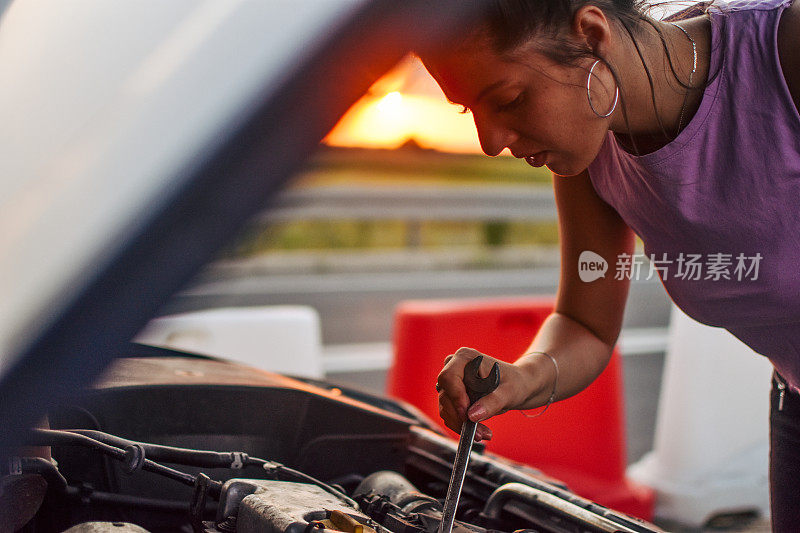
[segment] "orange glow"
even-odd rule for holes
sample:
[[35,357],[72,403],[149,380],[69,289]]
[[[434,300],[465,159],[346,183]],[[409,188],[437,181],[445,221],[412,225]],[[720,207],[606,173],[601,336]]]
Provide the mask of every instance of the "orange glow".
[[403,105],[403,101],[402,94],[396,90],[387,94],[379,100],[376,106],[377,111],[386,117],[387,120],[397,120],[402,119]]
[[434,82],[415,60],[407,60],[376,82],[366,95],[349,110],[323,142],[336,146],[380,148],[395,148],[412,139],[424,147],[450,152],[472,153],[481,152],[471,115],[459,113],[460,108],[448,103]]

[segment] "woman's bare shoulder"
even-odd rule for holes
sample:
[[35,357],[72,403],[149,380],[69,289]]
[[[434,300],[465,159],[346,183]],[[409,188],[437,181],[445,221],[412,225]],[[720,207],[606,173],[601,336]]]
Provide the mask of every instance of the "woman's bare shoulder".
[[782,71],[798,112],[800,112],[800,0],[795,0],[783,13],[779,24],[777,36],[778,49]]

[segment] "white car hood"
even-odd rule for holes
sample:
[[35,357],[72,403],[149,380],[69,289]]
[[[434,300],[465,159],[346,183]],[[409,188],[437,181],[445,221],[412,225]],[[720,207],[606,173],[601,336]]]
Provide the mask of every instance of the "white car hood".
[[125,235],[136,230],[138,215],[152,208],[187,175],[181,168],[203,157],[203,152],[227,126],[233,126],[254,100],[276,87],[309,50],[362,2],[355,0],[320,0],[301,2],[286,0],[144,0],[135,2],[18,0],[10,5],[0,21],[0,138],[3,154],[0,158],[0,324],[0,373],[18,350],[72,294],[81,289]]

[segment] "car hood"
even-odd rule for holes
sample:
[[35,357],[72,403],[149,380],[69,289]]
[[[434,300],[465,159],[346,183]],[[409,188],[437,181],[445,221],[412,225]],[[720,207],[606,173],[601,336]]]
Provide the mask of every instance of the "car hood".
[[165,2],[155,1],[119,4],[99,1],[68,3],[25,1],[11,3],[0,25],[0,70],[3,79],[15,80],[0,87],[0,116],[5,127],[5,156],[0,159],[0,227],[4,228],[0,245],[0,290],[5,296],[0,303],[0,338],[4,364],[37,330],[30,326],[38,315],[54,316],[69,298],[81,290],[108,260],[115,247],[135,232],[144,212],[152,211],[188,178],[186,166],[196,162],[266,94],[275,91],[281,80],[310,54],[314,45],[364,3],[353,0],[317,2],[198,2],[191,0]]
[[411,49],[435,44],[475,9],[479,2],[441,1],[322,0],[298,3],[286,0],[184,0],[119,3],[90,0],[74,3],[18,0],[8,5],[0,18],[0,77],[8,82],[0,85],[0,114],[5,152],[0,162],[0,360],[0,427],[0,448],[18,443],[15,435],[36,421],[54,402],[91,382],[170,296],[182,287],[268,200],[295,173],[342,114],[383,73]]

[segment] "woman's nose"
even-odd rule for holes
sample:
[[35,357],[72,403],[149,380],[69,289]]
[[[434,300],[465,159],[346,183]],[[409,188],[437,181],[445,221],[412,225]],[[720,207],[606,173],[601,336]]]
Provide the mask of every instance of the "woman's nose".
[[474,115],[475,124],[480,144],[483,151],[486,155],[493,156],[497,156],[507,147],[513,144],[519,138],[514,130],[487,118]]

